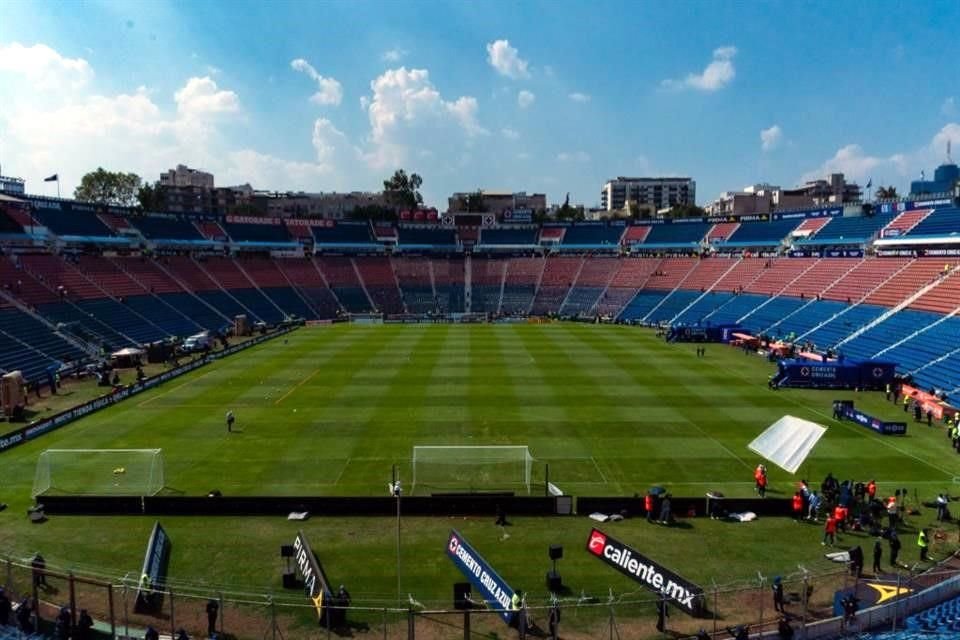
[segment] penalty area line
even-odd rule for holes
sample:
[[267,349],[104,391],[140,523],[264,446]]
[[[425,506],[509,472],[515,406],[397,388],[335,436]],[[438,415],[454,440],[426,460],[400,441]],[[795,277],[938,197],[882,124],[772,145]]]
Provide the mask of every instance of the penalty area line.
[[289,390],[282,396],[275,401],[275,405],[278,405],[286,398],[315,376],[321,370],[318,368],[311,373]]

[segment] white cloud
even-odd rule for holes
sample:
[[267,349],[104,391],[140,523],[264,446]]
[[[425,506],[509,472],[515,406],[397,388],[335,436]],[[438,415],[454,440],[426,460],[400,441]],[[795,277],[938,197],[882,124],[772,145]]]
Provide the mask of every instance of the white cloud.
[[569,94],[568,95],[569,99],[575,102],[584,103],[591,101],[591,96],[587,94],[579,92],[574,92]]
[[517,154],[516,153],[516,158],[520,160],[526,160],[530,158],[532,156],[527,152],[521,152]]
[[449,145],[451,140],[460,137],[467,144],[474,138],[488,133],[477,120],[478,104],[474,97],[462,96],[454,100],[445,100],[430,80],[427,69],[408,69],[402,67],[386,71],[371,82],[372,95],[365,104],[371,127],[368,139],[373,148],[366,153],[367,162],[373,167],[382,168],[398,164],[409,156],[409,149],[439,143]]
[[927,143],[911,151],[899,152],[884,156],[868,154],[859,144],[849,144],[839,149],[836,153],[817,168],[804,174],[802,180],[822,178],[832,172],[843,172],[848,178],[862,182],[873,178],[875,183],[879,181],[890,182],[897,177],[904,183],[909,179],[919,178],[921,171],[925,171],[927,176],[931,175],[933,169],[945,160],[947,143],[950,142],[953,148],[960,148],[960,123],[950,122],[935,133]]
[[79,89],[88,83],[94,76],[93,70],[87,61],[81,58],[67,58],[45,44],[35,44],[29,47],[16,42],[0,45],[0,73],[7,72],[22,76],[20,81],[38,89],[48,90]]
[[580,150],[579,151],[567,152],[562,152],[557,155],[557,160],[561,162],[577,162],[581,163],[590,161],[591,157],[587,152]]
[[381,55],[381,60],[387,62],[394,63],[398,62],[407,55],[408,52],[406,50],[398,48],[394,48],[386,51]]
[[774,125],[768,128],[760,130],[761,147],[763,151],[770,151],[776,148],[780,143],[782,139],[782,128],[778,125]]
[[501,75],[514,79],[530,78],[530,74],[528,70],[528,62],[519,57],[518,50],[510,46],[509,41],[505,39],[501,39],[486,45],[488,56],[488,63]]
[[341,103],[343,96],[342,87],[339,81],[333,78],[327,78],[318,73],[314,67],[304,59],[299,58],[291,61],[290,65],[292,69],[305,74],[317,83],[319,90],[311,96],[310,100],[315,103],[321,105],[332,105],[337,106]]
[[520,136],[519,132],[510,128],[504,128],[500,130],[503,137],[509,140],[517,140]]
[[534,103],[535,99],[535,94],[527,90],[521,90],[518,94],[517,100],[519,107],[525,109]]
[[723,88],[733,80],[736,74],[733,59],[737,53],[736,47],[730,46],[724,46],[714,50],[712,60],[700,74],[689,73],[684,79],[668,79],[661,82],[663,88],[676,90],[685,89],[691,89],[709,92],[716,91]]
[[956,102],[955,98],[951,96],[945,99],[941,106],[941,114],[947,117],[953,117],[957,115],[958,111]]
[[217,85],[208,75],[202,78],[193,77],[188,80],[184,87],[177,91],[174,95],[178,110],[182,114],[186,116],[198,116],[225,113],[233,113],[239,111],[239,97],[234,91],[220,90]]

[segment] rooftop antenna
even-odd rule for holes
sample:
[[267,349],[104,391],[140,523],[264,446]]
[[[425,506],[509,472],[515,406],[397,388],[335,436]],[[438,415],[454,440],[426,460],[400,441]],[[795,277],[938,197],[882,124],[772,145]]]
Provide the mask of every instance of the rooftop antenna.
[[946,143],[946,155],[947,159],[946,163],[949,164],[953,164],[953,162],[951,156],[951,145],[952,141],[948,139]]

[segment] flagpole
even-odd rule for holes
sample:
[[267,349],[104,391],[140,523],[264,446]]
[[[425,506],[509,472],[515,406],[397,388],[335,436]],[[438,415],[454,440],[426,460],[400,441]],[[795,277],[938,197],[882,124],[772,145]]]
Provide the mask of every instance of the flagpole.
[[57,177],[56,181],[57,187],[57,196],[59,200],[61,197],[60,192],[60,188],[59,173],[57,173]]

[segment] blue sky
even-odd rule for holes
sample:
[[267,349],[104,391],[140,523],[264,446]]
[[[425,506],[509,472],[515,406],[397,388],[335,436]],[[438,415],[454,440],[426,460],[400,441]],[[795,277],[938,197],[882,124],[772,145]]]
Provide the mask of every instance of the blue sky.
[[598,202],[601,182],[616,175],[683,174],[696,178],[700,203],[760,180],[788,186],[832,170],[901,189],[943,160],[948,138],[960,152],[960,43],[951,27],[960,24],[960,3],[532,2],[387,3],[109,2],[0,2],[0,158],[4,173],[26,177],[30,192],[51,191],[40,179],[57,172],[68,194],[84,172],[99,167],[134,171],[150,179],[179,162],[213,171],[218,185],[250,182],[256,189],[373,190],[397,167],[421,173],[427,202],[444,207],[448,193],[480,188],[547,192],[550,201]]

